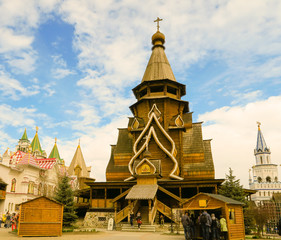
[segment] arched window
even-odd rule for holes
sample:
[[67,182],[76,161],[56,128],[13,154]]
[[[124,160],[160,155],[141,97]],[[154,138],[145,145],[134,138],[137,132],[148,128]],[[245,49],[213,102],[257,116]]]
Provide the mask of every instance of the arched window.
[[271,182],[271,177],[269,176],[266,177],[266,182],[272,183]]
[[275,182],[278,182],[278,177],[275,177]]
[[270,196],[270,191],[268,191],[268,196]]
[[260,160],[261,164],[263,164],[262,157],[263,156],[260,156]]
[[14,178],[12,179],[11,188],[11,192],[15,192],[16,186],[16,179]]
[[30,194],[34,194],[34,182],[30,181],[28,185],[28,193]]
[[262,178],[260,177],[258,177],[258,183],[261,183],[262,182]]

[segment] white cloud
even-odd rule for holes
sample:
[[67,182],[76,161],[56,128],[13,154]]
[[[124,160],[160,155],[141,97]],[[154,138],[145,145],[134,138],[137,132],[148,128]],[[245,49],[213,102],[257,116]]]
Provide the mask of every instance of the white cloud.
[[57,79],[61,79],[66,77],[67,76],[75,74],[75,71],[70,70],[65,68],[55,68],[57,69],[53,69],[52,72],[53,77]]
[[11,78],[9,74],[8,73],[4,71],[4,69],[0,67],[0,91],[2,92],[2,96],[9,97],[14,100],[18,100],[23,96],[29,96],[34,95],[39,93],[38,89],[33,87],[33,86],[25,88],[18,80]]
[[281,162],[280,138],[281,134],[281,112],[278,110],[281,109],[281,96],[274,97],[271,97],[263,101],[258,101],[250,103],[242,107],[241,106],[233,107],[225,107],[200,115],[198,119],[200,121],[204,121],[203,134],[204,139],[212,139],[212,149],[217,178],[224,178],[227,173],[230,166],[234,171],[234,175],[239,179],[241,179],[241,183],[248,188],[248,171],[255,163],[254,152],[257,136],[257,131],[256,120],[262,123],[261,128],[267,144],[271,149],[272,155],[272,162],[279,165]]

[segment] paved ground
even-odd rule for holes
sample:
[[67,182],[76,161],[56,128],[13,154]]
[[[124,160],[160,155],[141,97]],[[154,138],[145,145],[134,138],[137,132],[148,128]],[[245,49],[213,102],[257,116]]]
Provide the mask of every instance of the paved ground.
[[[111,231],[101,230],[96,233],[81,233],[77,232],[71,233],[63,233],[63,236],[59,237],[27,237],[19,238],[16,234],[11,232],[11,229],[0,228],[0,240],[13,240],[17,239],[28,240],[38,240],[36,239],[48,240],[52,239],[53,240],[128,240],[126,239],[133,240],[184,240],[184,235],[169,235],[161,233],[155,232],[157,233],[149,232],[131,232]],[[272,235],[270,239],[281,239],[279,235]]]
[[21,238],[16,235],[17,234],[11,233],[11,229],[8,229],[0,228],[0,239],[7,240],[13,240],[17,239],[28,240],[35,240],[39,239],[46,240],[52,239],[53,240],[91,240],[127,240],[125,239],[132,240],[184,240],[184,235],[167,235],[160,233],[138,232],[131,232],[109,231],[100,231],[96,233],[63,233],[63,236],[59,237],[27,237]]

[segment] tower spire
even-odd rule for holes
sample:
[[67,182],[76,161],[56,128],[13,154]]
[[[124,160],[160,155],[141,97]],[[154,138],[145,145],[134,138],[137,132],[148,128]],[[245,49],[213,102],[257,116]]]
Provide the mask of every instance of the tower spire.
[[259,122],[257,122],[258,128],[257,140],[256,151],[259,152],[268,152],[269,150],[267,146],[264,138],[260,128],[261,123]]
[[166,79],[171,80],[176,82],[176,80],[171,67],[168,60],[164,50],[165,49],[164,45],[165,41],[165,35],[159,31],[159,22],[163,20],[158,17],[154,22],[157,22],[157,32],[153,34],[152,39],[152,53],[150,59],[148,63],[143,77],[142,82],[147,81],[161,80]]

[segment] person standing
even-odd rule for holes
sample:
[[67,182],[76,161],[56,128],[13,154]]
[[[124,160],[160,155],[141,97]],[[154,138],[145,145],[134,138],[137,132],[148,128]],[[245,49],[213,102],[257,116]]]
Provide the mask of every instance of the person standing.
[[162,214],[160,217],[160,223],[161,227],[164,227],[164,216]]
[[212,221],[211,226],[211,228],[212,240],[218,240],[220,239],[219,235],[220,225],[219,220],[216,218],[214,213],[212,213],[211,216]]
[[11,218],[11,214],[10,216],[9,210],[6,214],[6,219],[5,224],[6,222],[6,228],[10,228]]
[[186,213],[182,215],[181,221],[184,229],[185,239],[186,240],[191,239],[190,230],[190,224],[191,222],[188,212],[184,212]]
[[221,229],[221,233],[224,239],[225,240],[229,239],[228,238],[228,232],[226,220],[223,216],[220,216],[220,223]]
[[142,223],[142,220],[140,212],[138,212],[137,215],[136,219],[137,221],[139,231]]
[[199,221],[200,223],[202,231],[202,234],[203,240],[209,240],[210,232],[210,227],[212,223],[212,221],[211,216],[208,214],[206,210],[204,210],[202,214],[201,213]]
[[134,215],[133,211],[131,211],[130,216],[130,223],[133,228],[133,226]]

